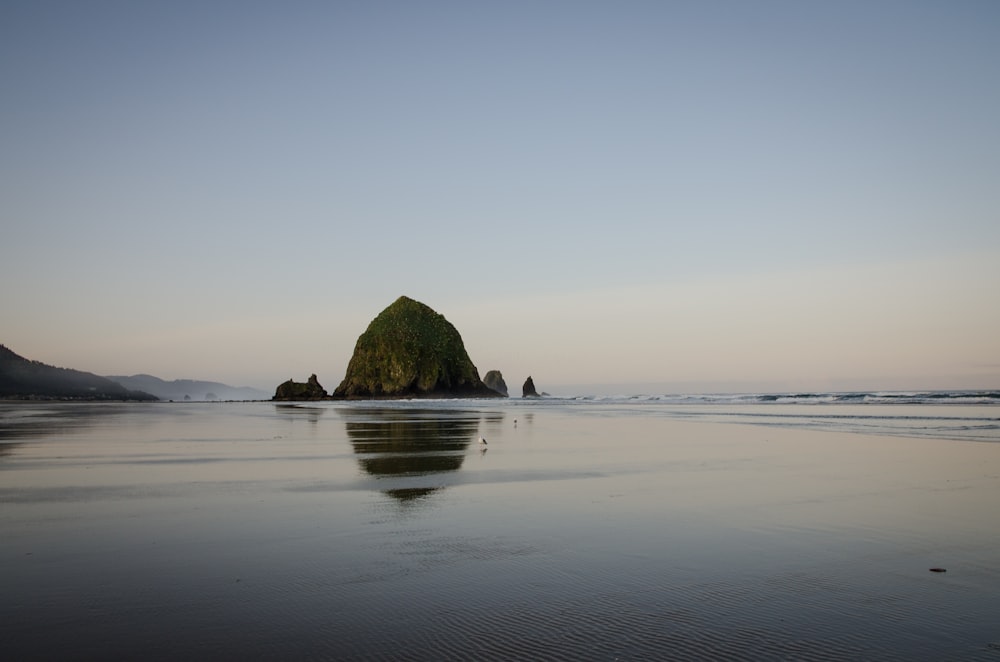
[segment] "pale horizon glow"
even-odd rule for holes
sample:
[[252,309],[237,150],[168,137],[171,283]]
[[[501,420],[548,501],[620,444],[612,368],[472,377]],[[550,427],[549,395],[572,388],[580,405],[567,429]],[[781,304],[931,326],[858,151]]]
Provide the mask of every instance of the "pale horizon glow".
[[802,3],[767,0],[741,3],[310,3],[5,3],[0,9],[0,76],[6,82],[0,112],[0,311],[0,343],[30,359],[105,375],[148,373],[164,379],[200,379],[271,390],[282,381],[315,373],[328,391],[341,381],[356,340],[374,316],[402,294],[431,306],[455,325],[481,375],[498,368],[515,396],[527,376],[553,394],[587,387],[699,392],[951,389],[1000,389],[1000,39],[1000,4],[981,2]]

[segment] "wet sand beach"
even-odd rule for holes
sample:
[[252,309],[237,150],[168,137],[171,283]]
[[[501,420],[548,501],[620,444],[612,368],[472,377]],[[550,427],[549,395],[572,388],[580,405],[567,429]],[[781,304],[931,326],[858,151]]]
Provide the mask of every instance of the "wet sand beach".
[[1000,659],[1000,443],[745,423],[671,415],[656,407],[610,407],[600,404],[511,402],[277,404],[0,404],[0,647],[6,659],[462,659]]

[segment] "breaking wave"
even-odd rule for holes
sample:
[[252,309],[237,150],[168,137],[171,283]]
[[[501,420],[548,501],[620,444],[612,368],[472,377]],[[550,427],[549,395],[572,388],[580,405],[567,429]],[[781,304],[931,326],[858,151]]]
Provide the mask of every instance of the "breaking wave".
[[832,404],[1000,404],[1000,391],[911,391],[907,392],[887,391],[856,392],[776,393],[698,394],[649,394],[627,395],[574,395],[566,399],[600,402],[605,401],[638,402],[648,401],[676,404]]

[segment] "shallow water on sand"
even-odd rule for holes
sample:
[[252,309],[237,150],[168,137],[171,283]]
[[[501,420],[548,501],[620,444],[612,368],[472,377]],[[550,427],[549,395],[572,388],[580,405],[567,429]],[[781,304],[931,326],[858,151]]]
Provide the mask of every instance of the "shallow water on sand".
[[653,408],[613,409],[597,404],[534,406],[520,401],[447,403],[217,404],[0,404],[0,647],[5,659],[156,658],[485,659],[659,659],[703,657],[798,659],[1000,659],[1000,444],[863,434],[678,418]]

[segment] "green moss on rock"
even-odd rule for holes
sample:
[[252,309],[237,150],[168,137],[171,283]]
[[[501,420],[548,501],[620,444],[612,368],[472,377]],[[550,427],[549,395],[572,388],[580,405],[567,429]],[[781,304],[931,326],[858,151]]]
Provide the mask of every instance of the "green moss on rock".
[[461,336],[452,324],[425,304],[403,296],[380,313],[358,339],[344,379],[334,392],[333,398],[498,397],[497,393],[484,385],[466,351]]

